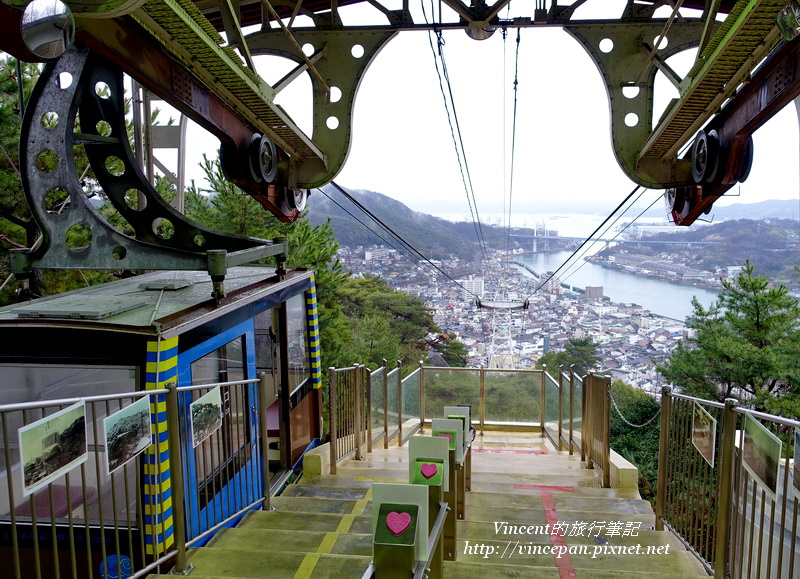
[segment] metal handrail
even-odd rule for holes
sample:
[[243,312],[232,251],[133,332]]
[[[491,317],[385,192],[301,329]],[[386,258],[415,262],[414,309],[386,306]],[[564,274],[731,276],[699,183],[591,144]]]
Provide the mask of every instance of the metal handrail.
[[[800,568],[800,534],[798,530],[798,497],[793,495],[790,477],[791,441],[781,446],[784,450],[774,463],[767,450],[747,450],[745,417],[751,417],[778,436],[800,426],[800,421],[745,408],[732,398],[723,403],[675,393],[666,388],[662,392],[661,428],[659,450],[656,529],[669,528],[716,578],[756,576],[794,576]],[[694,440],[696,404],[710,412],[717,422],[714,432],[719,434],[704,446]],[[778,474],[776,480],[764,470],[758,476],[747,457],[753,453],[760,454],[764,468]],[[702,456],[695,444],[700,444],[706,451]],[[691,504],[686,503],[686,496],[692,496]]]
[[414,579],[423,579],[431,569],[434,558],[438,552],[437,546],[442,539],[447,513],[450,508],[446,502],[441,502],[439,506],[439,511],[428,538],[428,560],[418,562],[414,574]]
[[99,395],[83,397],[77,397],[61,399],[45,400],[21,403],[5,404],[0,405],[0,412],[41,409],[56,406],[68,406],[82,401],[91,403],[92,402],[110,401],[131,398],[141,398],[145,396],[164,394],[168,393],[169,389],[155,389],[153,390],[138,391],[116,394]]

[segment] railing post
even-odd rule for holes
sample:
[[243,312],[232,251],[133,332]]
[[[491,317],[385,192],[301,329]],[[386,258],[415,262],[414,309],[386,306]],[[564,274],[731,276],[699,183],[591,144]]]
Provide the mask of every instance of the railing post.
[[480,435],[484,437],[485,419],[485,367],[481,364],[479,371],[479,413]]
[[[420,420],[420,434],[424,434],[425,408],[425,373],[423,363],[423,361],[419,361],[419,371],[420,389],[419,398]],[[400,363],[398,360],[398,368]]]
[[668,386],[662,387],[661,402],[660,433],[659,439],[658,474],[656,497],[656,517],[655,524],[656,530],[663,530],[666,505],[667,473],[667,465],[669,449],[670,425],[671,408],[672,408],[671,390]]
[[540,415],[541,437],[545,436],[546,403],[545,377],[546,369],[546,364],[542,364],[543,367],[540,375],[541,379],[540,390]]
[[388,366],[388,362],[384,358],[383,363],[384,372],[383,373],[383,417],[384,439],[384,449],[388,449],[388,435],[389,431],[388,420],[388,374],[387,370]]
[[366,406],[364,414],[365,424],[365,431],[367,439],[367,453],[372,453],[372,373],[368,368],[364,367],[366,389],[365,387]]
[[605,376],[602,381],[602,427],[601,431],[602,435],[602,450],[603,488],[610,488],[610,395],[610,386],[611,382],[610,377]]
[[330,448],[330,474],[337,474],[336,466],[338,458],[337,453],[338,448],[337,431],[336,389],[337,376],[335,367],[329,367],[329,378],[328,401],[329,410]]
[[[398,360],[397,384],[398,406],[398,447],[402,447],[403,441],[402,427],[403,423],[402,402],[403,398],[402,387],[402,382],[401,361]],[[420,362],[420,369],[422,366],[422,362]]]
[[563,450],[562,445],[562,440],[563,408],[563,374],[562,367],[558,366],[558,373],[559,377],[558,384],[558,427],[557,431],[558,443],[558,449],[559,451]]
[[715,553],[714,566],[716,579],[724,579],[727,575],[727,568],[729,553],[730,514],[733,492],[732,488],[735,459],[735,443],[737,418],[734,409],[737,405],[737,400],[729,398],[725,400],[723,416],[721,452],[719,460],[720,469],[715,527],[717,531],[715,537]]
[[584,377],[584,389],[583,394],[585,431],[587,435],[582,437],[582,456],[587,464],[587,469],[594,469],[593,451],[595,444],[594,440],[596,436],[594,429],[595,408],[594,399],[594,376],[588,372]]
[[362,460],[361,445],[361,437],[363,429],[362,420],[362,411],[363,379],[362,375],[364,366],[356,364],[354,372],[354,410],[355,416],[353,437],[354,435],[355,455],[355,460]]
[[173,382],[165,384],[169,391],[166,399],[167,412],[167,424],[170,461],[170,470],[172,498],[174,544],[177,552],[173,574],[188,575],[193,566],[187,564],[186,545],[186,520],[184,486],[183,465],[181,449],[179,415],[179,408],[177,383]]
[[574,373],[570,365],[569,394],[569,436],[568,440],[569,456],[574,454],[573,442],[574,428]]
[[258,386],[259,430],[259,434],[261,439],[262,463],[263,494],[264,498],[264,510],[271,510],[270,497],[270,484],[271,474],[269,468],[269,451],[267,415],[267,402],[268,396],[266,378],[266,372],[261,372],[257,375],[259,379]]

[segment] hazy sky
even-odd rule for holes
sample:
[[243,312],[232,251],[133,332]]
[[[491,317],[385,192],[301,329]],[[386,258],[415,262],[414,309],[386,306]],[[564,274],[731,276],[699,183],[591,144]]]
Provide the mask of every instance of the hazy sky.
[[[515,213],[540,213],[554,210],[610,212],[635,186],[618,167],[611,148],[608,102],[600,74],[583,48],[560,27],[521,30],[515,163],[511,207]],[[443,103],[427,32],[402,32],[386,45],[365,75],[356,100],[352,145],[347,163],[335,181],[346,188],[373,190],[399,200],[415,210],[469,216],[469,207]],[[444,50],[479,215],[507,214],[509,205],[515,40],[517,30],[509,30],[505,44],[499,30],[485,41],[473,41],[462,31],[446,32]],[[755,134],[755,159],[749,180],[732,191],[741,196],[721,199],[717,204],[800,198],[800,160],[797,111],[791,104]],[[278,101],[309,134],[310,84],[307,80],[279,95]],[[656,119],[674,92],[665,80],[656,87],[668,89],[655,99]],[[638,206],[643,208],[662,192],[647,192]],[[269,82],[283,74],[262,72]],[[679,70],[682,63],[670,61]]]

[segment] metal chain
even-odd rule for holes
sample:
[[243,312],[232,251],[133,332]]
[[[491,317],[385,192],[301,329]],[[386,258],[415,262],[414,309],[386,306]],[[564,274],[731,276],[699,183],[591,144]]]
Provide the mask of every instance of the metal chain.
[[609,399],[610,399],[614,408],[621,419],[628,425],[634,428],[642,428],[647,426],[653,422],[660,414],[661,410],[661,406],[654,416],[642,424],[638,425],[631,422],[623,415],[611,393],[611,389],[609,384],[608,393]]

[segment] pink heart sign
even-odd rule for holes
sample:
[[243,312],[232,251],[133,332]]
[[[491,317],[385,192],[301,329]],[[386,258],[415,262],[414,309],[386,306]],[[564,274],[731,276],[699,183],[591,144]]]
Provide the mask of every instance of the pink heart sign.
[[387,526],[392,533],[397,537],[407,530],[411,522],[411,517],[409,513],[400,513],[392,511],[387,515],[386,522]]
[[436,474],[438,470],[438,466],[433,463],[423,463],[420,470],[422,475],[427,479],[432,478]]
[[452,436],[451,434],[447,434],[443,433],[438,435],[441,437],[444,437],[448,439],[448,441],[452,442]]

